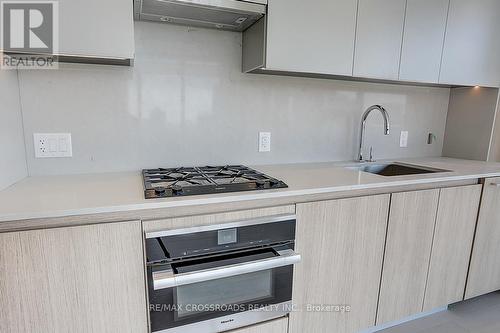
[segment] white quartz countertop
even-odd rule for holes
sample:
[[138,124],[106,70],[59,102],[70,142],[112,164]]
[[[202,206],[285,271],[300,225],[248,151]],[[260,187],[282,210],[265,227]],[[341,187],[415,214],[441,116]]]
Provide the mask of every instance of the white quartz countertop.
[[[386,177],[344,168],[347,166],[360,165],[354,162],[293,164],[252,167],[273,177],[283,180],[290,187],[283,189],[192,196],[144,200],[141,172],[91,174],[35,177],[29,177],[0,192],[0,222],[23,220],[55,218],[92,214],[128,212],[152,209],[237,202],[264,199],[295,197],[305,195],[355,190],[372,189],[388,187],[493,177],[500,177],[500,163],[491,163],[444,158],[392,159],[390,160],[422,166],[450,170],[449,172],[404,176]],[[389,161],[380,161],[376,163],[384,163]]]

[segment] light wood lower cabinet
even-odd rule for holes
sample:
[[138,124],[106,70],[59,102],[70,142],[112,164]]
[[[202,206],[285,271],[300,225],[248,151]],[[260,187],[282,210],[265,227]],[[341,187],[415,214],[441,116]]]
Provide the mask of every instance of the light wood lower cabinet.
[[478,185],[441,189],[432,249],[423,308],[423,311],[427,311],[463,300],[465,287],[476,223],[482,186]]
[[[283,318],[237,330],[232,333],[283,333],[322,332],[353,333],[377,324],[381,324],[461,300],[464,294],[469,298],[500,289],[500,185],[500,177],[485,182],[466,290],[465,286],[482,185],[477,185],[332,200],[271,208],[144,222],[144,229],[149,231],[231,221],[240,219],[281,214],[297,214],[296,251],[302,255],[302,261],[295,266],[293,300],[298,309],[290,314],[290,318]],[[121,332],[146,333],[148,329],[145,287],[141,221],[126,222],[6,233],[0,233],[0,332],[12,333]]]
[[384,263],[377,320],[377,324],[382,324],[463,300],[464,291],[482,187],[481,185],[471,185],[458,187],[399,193],[392,194]]
[[117,332],[147,332],[147,310],[146,305],[141,224],[137,222],[129,222],[6,233],[0,234],[0,333],[18,333]]
[[288,329],[288,316],[283,318],[277,319],[263,323],[235,330],[228,332],[229,333],[287,333]]
[[421,312],[425,291],[426,280],[431,249],[439,195],[439,189],[398,193],[392,195],[387,237],[384,264],[382,276],[377,325],[403,318],[412,314]]
[[[293,299],[300,311],[291,312],[289,329],[290,333],[316,332],[354,333],[374,325],[376,314],[380,277],[382,266],[390,194],[301,204],[297,204],[297,250],[302,256],[302,262],[295,266],[294,279]],[[336,311],[335,306],[349,306],[350,312]],[[312,311],[307,311],[307,305],[316,306],[329,306],[330,308],[316,308]]]
[[500,290],[500,184],[500,178],[486,179],[484,187],[477,228],[475,237],[465,298],[467,299],[494,291]]

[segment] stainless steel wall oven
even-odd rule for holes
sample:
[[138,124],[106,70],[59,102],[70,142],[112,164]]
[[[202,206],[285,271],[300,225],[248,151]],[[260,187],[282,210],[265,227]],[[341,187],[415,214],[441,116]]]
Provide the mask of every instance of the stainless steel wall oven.
[[287,315],[292,309],[292,295],[293,265],[300,261],[300,256],[294,252],[295,230],[296,219],[294,215],[283,215],[210,226],[155,232],[146,234],[146,248],[150,323],[152,332],[194,332],[198,333],[220,332]]

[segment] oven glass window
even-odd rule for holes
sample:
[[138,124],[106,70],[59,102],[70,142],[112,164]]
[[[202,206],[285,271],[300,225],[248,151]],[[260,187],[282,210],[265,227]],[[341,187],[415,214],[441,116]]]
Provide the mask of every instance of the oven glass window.
[[198,314],[204,312],[208,312],[234,310],[242,304],[250,302],[257,305],[260,300],[265,300],[274,297],[273,292],[273,285],[272,270],[265,270],[221,279],[212,280],[178,287],[176,289],[177,319],[182,319],[188,316]]

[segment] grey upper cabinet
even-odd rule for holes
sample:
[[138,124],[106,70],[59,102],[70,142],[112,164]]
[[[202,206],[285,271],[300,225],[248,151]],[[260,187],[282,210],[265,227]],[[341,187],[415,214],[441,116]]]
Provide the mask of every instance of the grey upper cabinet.
[[398,80],[399,75],[399,69],[405,11],[406,4],[406,0],[359,0],[354,63],[354,76],[368,78]]
[[269,0],[268,8],[267,41],[267,50],[266,69],[339,75],[352,75],[352,69],[356,23],[357,0],[317,0],[312,3],[308,1],[298,0]]
[[399,76],[400,80],[416,82],[438,83],[444,39],[445,35],[447,16],[448,12],[449,0],[408,0],[407,5],[402,49],[401,54],[401,62]]
[[446,84],[477,85],[497,87],[500,85],[500,21],[499,17],[500,9],[500,0],[451,0],[450,5],[440,78],[439,82]]
[[415,82],[433,84],[472,86],[476,85],[496,87],[500,85],[500,21],[497,17],[500,12],[500,0],[319,0],[312,2],[300,0],[268,0],[268,15],[245,31],[243,35],[243,71],[261,73],[302,73],[301,75],[326,75],[361,78],[375,81],[380,80]]
[[113,0],[108,0],[104,1],[98,0],[59,0],[59,54],[70,56],[78,56],[100,58],[123,59],[132,59],[134,56],[134,32],[133,9],[133,1]]

